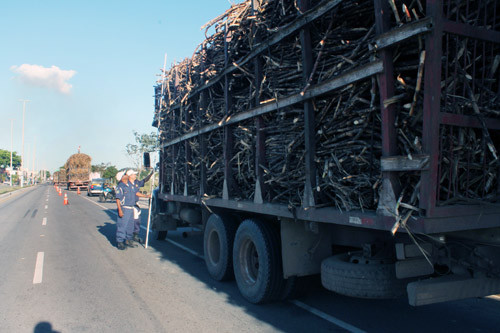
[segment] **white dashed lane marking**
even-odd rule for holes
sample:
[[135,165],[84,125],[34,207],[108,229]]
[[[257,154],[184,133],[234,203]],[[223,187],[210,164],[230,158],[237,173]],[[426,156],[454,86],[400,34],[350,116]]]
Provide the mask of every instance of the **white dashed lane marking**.
[[44,256],[44,252],[38,252],[35,266],[34,278],[33,279],[33,284],[40,284],[42,281],[43,272]]
[[45,216],[42,221],[42,225],[45,226],[47,223],[47,219]]

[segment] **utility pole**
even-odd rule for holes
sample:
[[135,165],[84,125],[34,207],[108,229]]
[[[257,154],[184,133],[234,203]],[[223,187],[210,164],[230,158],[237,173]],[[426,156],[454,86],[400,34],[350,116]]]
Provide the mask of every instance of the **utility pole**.
[[31,176],[32,178],[32,183],[34,186],[36,177],[35,174],[35,161],[36,143],[36,139],[34,142],[33,151],[32,168]]
[[10,159],[10,185],[12,188],[12,184],[13,168],[13,119],[11,119],[11,142]]
[[26,103],[30,101],[28,100],[18,100],[23,103],[23,114],[22,133],[22,146],[21,165],[21,187],[25,186],[24,185],[24,131],[25,115]]

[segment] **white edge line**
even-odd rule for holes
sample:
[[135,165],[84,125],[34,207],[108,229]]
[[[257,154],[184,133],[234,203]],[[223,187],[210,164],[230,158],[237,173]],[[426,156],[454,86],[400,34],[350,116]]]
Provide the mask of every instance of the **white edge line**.
[[170,239],[166,238],[165,240],[170,243],[188,252],[193,255],[202,259],[204,259],[204,256],[200,254],[195,251],[188,248]]
[[315,315],[323,319],[332,323],[337,326],[342,328],[350,332],[355,333],[366,333],[366,332],[343,321],[327,314],[302,302],[295,300],[294,300],[289,301],[289,302]]
[[[140,228],[146,231],[147,231],[147,228],[141,225]],[[152,232],[151,228],[149,232],[152,233],[153,231]]]
[[[299,301],[295,300],[292,300],[288,302],[309,312],[346,330],[353,333],[366,333],[366,332],[347,323],[341,320],[327,314],[319,310]],[[182,249],[199,258],[204,259],[204,256],[170,239],[166,238],[165,240],[170,243]],[[110,209],[95,202],[88,198],[84,197],[84,198],[97,205],[105,209]],[[145,230],[147,229],[143,226],[140,228]],[[112,213],[116,215],[116,212],[112,211]]]
[[47,222],[47,218],[45,216],[42,221],[42,226],[45,226]]
[[[109,208],[104,206],[92,200],[91,199],[84,196],[81,198],[83,198],[102,208],[107,210],[111,208]],[[117,215],[117,213],[113,211],[111,212],[116,215]]]
[[33,284],[38,284],[42,282],[43,270],[44,256],[44,252],[38,252],[35,266],[34,278],[33,279]]

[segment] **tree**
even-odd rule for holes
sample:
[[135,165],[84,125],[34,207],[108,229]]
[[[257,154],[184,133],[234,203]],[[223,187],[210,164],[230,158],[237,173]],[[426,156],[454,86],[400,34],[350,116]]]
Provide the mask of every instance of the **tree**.
[[[11,166],[10,165],[10,151],[6,150],[0,149],[0,165],[4,165],[6,168]],[[16,154],[18,153],[14,152],[13,151],[12,158],[12,162],[13,168],[17,168],[20,167],[21,163],[21,157]]]
[[118,172],[117,168],[115,166],[111,165],[106,168],[102,174],[102,177],[106,179],[114,178]]
[[102,175],[106,169],[107,168],[112,164],[108,162],[109,163],[101,163],[96,165],[92,165],[91,168],[91,172],[98,172]]
[[131,145],[130,143],[126,145],[126,151],[136,168],[142,169],[142,158],[144,152],[151,152],[157,149],[158,143],[158,138],[156,133],[152,132],[149,134],[140,134],[135,131],[134,130],[134,134],[136,143]]

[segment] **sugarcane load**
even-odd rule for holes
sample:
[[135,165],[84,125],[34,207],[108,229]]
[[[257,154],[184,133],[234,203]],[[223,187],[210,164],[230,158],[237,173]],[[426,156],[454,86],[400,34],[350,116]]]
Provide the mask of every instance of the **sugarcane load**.
[[[343,295],[368,298],[389,298],[407,295],[412,306],[500,292],[500,255],[497,240],[486,245],[481,240],[500,237],[500,84],[500,26],[499,1],[463,2],[378,0],[372,1],[252,1],[239,2],[204,26],[207,36],[191,56],[163,71],[155,89],[154,125],[160,134],[160,186],[154,193],[152,220],[160,239],[179,226],[192,225],[203,229],[206,267],[215,280],[235,278],[241,293],[249,302],[260,303],[291,297],[302,276],[321,274],[323,287]],[[255,256],[260,260],[257,270],[247,258]],[[473,249],[482,255],[472,256],[463,248]]]

